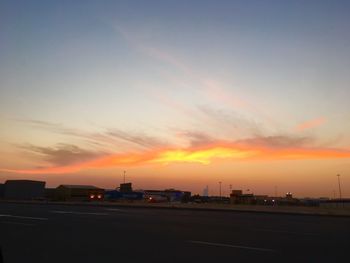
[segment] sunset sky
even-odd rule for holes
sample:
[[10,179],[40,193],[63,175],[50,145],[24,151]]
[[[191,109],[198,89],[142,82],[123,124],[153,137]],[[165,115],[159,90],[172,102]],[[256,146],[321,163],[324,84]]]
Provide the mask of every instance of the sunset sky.
[[350,196],[350,1],[203,1],[154,1],[0,1],[0,183],[8,179],[26,179],[45,180],[50,188],[62,184],[91,184],[106,188],[115,188],[122,180],[122,174],[125,169],[127,180],[133,182],[134,188],[175,188],[200,193],[208,185],[210,195],[218,195],[221,180],[224,194],[228,196],[230,184],[235,189],[248,189],[257,194],[282,195],[289,190],[299,197],[338,196],[337,174],[341,174],[343,196]]

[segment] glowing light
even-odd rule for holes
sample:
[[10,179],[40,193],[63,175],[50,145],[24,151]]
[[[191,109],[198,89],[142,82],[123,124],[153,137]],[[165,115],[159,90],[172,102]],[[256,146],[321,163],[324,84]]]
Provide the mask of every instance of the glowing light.
[[153,160],[151,162],[161,163],[166,164],[176,162],[186,162],[195,163],[208,164],[214,159],[225,159],[229,158],[238,159],[246,158],[256,153],[252,151],[243,151],[235,149],[220,147],[214,148],[194,151],[184,150],[178,150],[166,151],[161,153]]
[[33,169],[0,169],[0,171],[22,174],[58,174],[73,173],[87,169],[94,169],[123,166],[161,165],[166,165],[174,163],[197,163],[207,165],[215,161],[220,159],[228,161],[241,160],[270,160],[321,159],[350,158],[350,150],[307,148],[290,148],[284,149],[269,147],[271,148],[252,145],[238,145],[221,142],[206,147],[198,148],[176,149],[160,149],[153,151],[109,155],[93,160],[81,163],[64,166]]

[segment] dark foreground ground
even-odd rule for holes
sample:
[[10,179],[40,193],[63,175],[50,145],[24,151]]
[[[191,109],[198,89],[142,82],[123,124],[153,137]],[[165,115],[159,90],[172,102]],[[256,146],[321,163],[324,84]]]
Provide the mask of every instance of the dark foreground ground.
[[178,210],[169,209],[121,208],[32,204],[18,204],[0,203],[0,244],[4,263],[23,262],[170,262],[318,262],[350,262],[350,218],[343,217],[313,216],[233,212]]

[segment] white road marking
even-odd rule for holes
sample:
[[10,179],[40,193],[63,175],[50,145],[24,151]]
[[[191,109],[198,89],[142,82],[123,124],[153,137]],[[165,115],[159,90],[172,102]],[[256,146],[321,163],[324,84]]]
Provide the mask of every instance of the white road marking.
[[98,213],[86,212],[70,211],[63,211],[53,210],[55,211],[50,211],[51,213],[64,214],[69,214],[84,215],[98,215],[103,216],[110,215],[107,213]]
[[6,214],[7,215],[0,215],[0,217],[8,217],[22,219],[37,220],[48,220],[48,218],[31,217],[25,216],[18,216]]
[[276,252],[276,251],[272,249],[268,249],[262,248],[252,247],[236,245],[227,244],[219,243],[208,242],[200,241],[189,240],[188,242],[196,244],[205,245],[221,247],[226,247],[240,249],[252,250],[256,251],[267,252]]
[[18,222],[1,221],[0,220],[0,224],[11,224],[16,225],[31,226],[35,226],[35,224],[24,223]]

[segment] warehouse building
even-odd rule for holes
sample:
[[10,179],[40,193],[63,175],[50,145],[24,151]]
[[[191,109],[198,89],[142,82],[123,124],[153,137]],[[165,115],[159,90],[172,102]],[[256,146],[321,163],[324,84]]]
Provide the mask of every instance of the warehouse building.
[[104,198],[104,189],[99,188],[95,186],[87,185],[59,185],[55,190],[54,197],[56,200],[67,201],[102,201]]
[[141,192],[137,192],[133,191],[129,192],[123,192],[116,190],[107,190],[109,191],[105,191],[105,200],[111,201],[124,200],[141,200],[144,198],[144,194]]
[[350,198],[345,198],[341,199],[340,198],[336,199],[328,200],[320,202],[320,207],[325,208],[337,208],[346,209],[350,209]]
[[3,188],[3,195],[4,199],[11,200],[36,200],[43,199],[44,197],[45,182],[41,181],[25,180],[7,180],[4,185]]
[[171,202],[181,202],[179,201],[185,202],[189,201],[189,200],[191,196],[191,192],[178,190],[172,189],[168,189],[164,190],[143,190],[145,199],[154,200],[159,200]]
[[0,199],[3,199],[4,197],[4,184],[0,184]]

